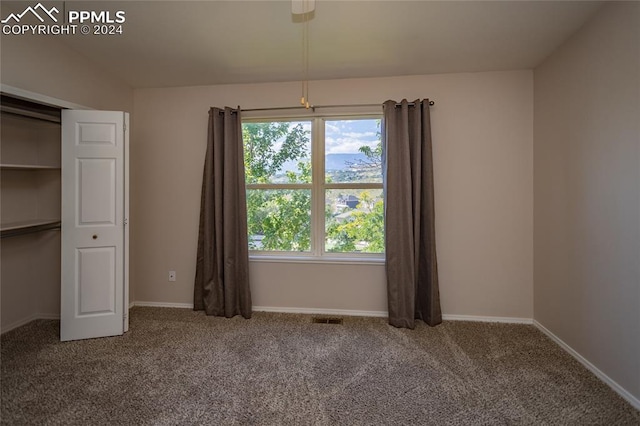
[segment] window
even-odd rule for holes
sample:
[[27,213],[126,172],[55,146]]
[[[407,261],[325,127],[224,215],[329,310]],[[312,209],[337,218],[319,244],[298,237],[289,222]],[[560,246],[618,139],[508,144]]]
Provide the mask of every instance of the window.
[[325,257],[369,257],[380,258],[384,250],[384,208],[383,204],[380,129],[381,118],[368,116],[353,118],[318,117],[300,120],[244,120],[243,127],[249,244],[253,254]]

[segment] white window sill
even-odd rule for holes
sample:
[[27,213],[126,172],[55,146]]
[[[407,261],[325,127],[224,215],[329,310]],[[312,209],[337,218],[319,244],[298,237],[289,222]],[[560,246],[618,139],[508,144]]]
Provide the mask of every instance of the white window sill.
[[364,265],[384,265],[385,261],[384,257],[374,257],[336,256],[320,256],[302,255],[298,256],[254,254],[250,254],[249,258],[250,262],[263,263],[295,263],[318,264],[341,264]]

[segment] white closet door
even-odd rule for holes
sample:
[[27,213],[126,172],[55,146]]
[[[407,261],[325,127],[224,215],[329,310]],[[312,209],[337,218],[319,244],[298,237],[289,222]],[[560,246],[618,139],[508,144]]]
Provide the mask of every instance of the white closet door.
[[62,110],[62,271],[61,294],[61,341],[118,335],[123,334],[126,328],[128,306],[126,305],[125,284],[128,251],[125,231],[127,200],[125,153],[128,140],[125,125],[129,118],[124,112]]

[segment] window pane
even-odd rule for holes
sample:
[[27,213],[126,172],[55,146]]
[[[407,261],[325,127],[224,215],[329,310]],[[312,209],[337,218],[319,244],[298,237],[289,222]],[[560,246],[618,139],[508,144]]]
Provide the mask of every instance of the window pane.
[[246,183],[311,183],[311,121],[290,122],[282,121],[276,122],[242,123],[244,148]]
[[249,189],[247,193],[247,205],[249,250],[279,251],[293,251],[306,252],[310,251],[311,221],[311,191],[306,189],[302,190],[271,190]]
[[334,189],[325,191],[325,251],[332,252],[353,253],[357,252],[384,253],[384,207],[382,193],[382,189],[353,190],[349,189]]
[[353,119],[349,120],[325,120],[325,178],[327,183],[364,182],[382,182],[380,119]]

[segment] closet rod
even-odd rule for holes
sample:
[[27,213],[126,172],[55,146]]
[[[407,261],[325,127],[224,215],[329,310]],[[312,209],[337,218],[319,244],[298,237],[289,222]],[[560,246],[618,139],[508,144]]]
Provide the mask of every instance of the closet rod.
[[5,105],[0,106],[0,112],[32,118],[45,121],[56,123],[61,123],[61,118],[52,116],[45,114],[26,110],[18,108]]
[[43,225],[39,225],[22,228],[16,229],[5,230],[1,232],[0,238],[6,238],[35,233],[50,230],[61,230],[61,222],[54,223]]
[[[265,108],[241,109],[241,112],[247,112],[270,111],[290,110],[309,109],[315,111],[316,108],[328,108],[367,107],[382,107],[382,104],[338,104],[334,105],[313,105],[308,108],[304,106],[281,107]],[[428,100],[428,105],[431,106],[435,105],[435,102],[431,100]],[[408,102],[408,106],[414,106],[416,102]],[[401,106],[401,103],[396,103],[396,107]],[[236,112],[238,109],[232,109],[232,112]]]

